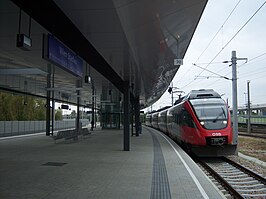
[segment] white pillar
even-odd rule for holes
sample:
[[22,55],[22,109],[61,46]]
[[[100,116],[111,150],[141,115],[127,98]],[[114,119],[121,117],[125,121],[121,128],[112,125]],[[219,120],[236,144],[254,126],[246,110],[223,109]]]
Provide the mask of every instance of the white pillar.
[[237,99],[237,78],[236,63],[237,59],[236,55],[236,51],[232,51],[232,55],[231,59],[232,65],[232,91],[233,113],[233,144],[237,144],[238,142],[238,123],[237,112],[238,108]]

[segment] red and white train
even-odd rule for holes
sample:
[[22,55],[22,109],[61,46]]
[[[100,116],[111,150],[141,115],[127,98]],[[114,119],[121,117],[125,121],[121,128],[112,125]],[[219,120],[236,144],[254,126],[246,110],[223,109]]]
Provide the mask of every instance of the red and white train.
[[201,89],[199,90],[193,90],[187,95],[177,100],[174,106],[165,108],[146,115],[146,125],[159,130],[166,134],[186,148],[186,150],[200,156],[221,156],[232,155],[236,153],[237,145],[233,144],[233,133],[230,114],[227,105],[218,93],[210,89]]

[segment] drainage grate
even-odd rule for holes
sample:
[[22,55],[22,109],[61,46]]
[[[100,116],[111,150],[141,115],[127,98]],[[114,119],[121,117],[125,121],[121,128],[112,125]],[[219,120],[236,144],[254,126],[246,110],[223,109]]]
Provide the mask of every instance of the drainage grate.
[[45,166],[62,166],[68,163],[53,162],[48,162],[42,165]]

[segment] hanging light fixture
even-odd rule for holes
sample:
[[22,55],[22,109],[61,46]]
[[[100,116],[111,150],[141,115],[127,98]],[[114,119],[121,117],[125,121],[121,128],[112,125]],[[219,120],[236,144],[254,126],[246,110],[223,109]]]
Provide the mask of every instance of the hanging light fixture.
[[85,83],[89,83],[90,84],[91,83],[90,70],[90,64],[89,67],[89,76],[87,73],[87,66],[88,66],[86,62],[86,72],[85,79]]

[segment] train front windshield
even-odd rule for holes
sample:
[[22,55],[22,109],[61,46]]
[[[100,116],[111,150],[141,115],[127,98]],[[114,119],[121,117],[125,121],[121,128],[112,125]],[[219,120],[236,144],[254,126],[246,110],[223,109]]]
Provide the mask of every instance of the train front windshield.
[[205,99],[191,99],[190,102],[194,108],[195,111],[199,121],[202,126],[206,129],[214,130],[217,129],[222,129],[227,127],[228,115],[227,108],[225,102],[220,98],[209,98]]

